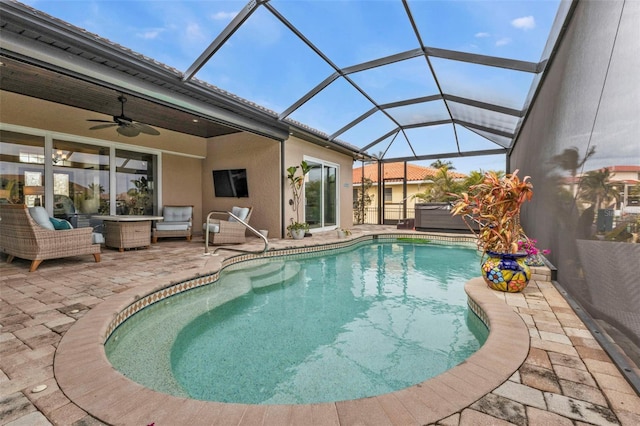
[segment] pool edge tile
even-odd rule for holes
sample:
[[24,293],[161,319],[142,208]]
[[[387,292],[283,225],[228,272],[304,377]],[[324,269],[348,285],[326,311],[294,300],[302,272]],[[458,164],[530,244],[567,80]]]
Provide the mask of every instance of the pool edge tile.
[[[185,405],[185,399],[156,392],[130,381],[111,367],[104,353],[104,341],[111,326],[122,319],[116,316],[125,309],[144,309],[144,290],[171,292],[170,287],[187,285],[183,283],[174,283],[165,286],[153,285],[132,290],[112,300],[105,301],[90,311],[69,330],[60,343],[54,366],[59,362],[58,371],[62,377],[58,378],[62,390],[70,395],[74,395],[73,388],[88,377],[77,371],[78,361],[83,368],[89,368],[100,373],[94,382],[89,384],[94,390],[78,386],[74,394],[79,400],[69,399],[96,418],[113,421],[117,418],[120,400],[132,407],[126,418],[141,420],[149,412],[147,408],[138,408],[134,402],[142,398],[149,408],[158,404],[174,407],[179,412],[185,407],[207,416],[210,424],[216,419],[235,424],[264,423],[271,413],[275,418],[288,417],[292,425],[298,419],[310,416],[312,425],[338,425],[353,417],[360,418],[359,412],[396,425],[408,420],[419,424],[436,422],[468,407],[469,402],[482,398],[491,386],[497,387],[509,378],[525,360],[529,345],[529,336],[525,323],[501,297],[492,293],[480,278],[474,278],[465,285],[471,307],[490,328],[489,337],[484,345],[466,361],[449,371],[417,385],[385,395],[351,401],[319,404],[282,406],[227,404],[191,400]],[[489,352],[515,343],[508,336],[517,338],[517,356],[507,365],[496,365],[501,355]],[[468,379],[463,381],[459,375],[475,366],[482,367],[481,373],[474,370],[475,380],[485,385],[471,386]],[[117,377],[119,385],[116,399],[104,398],[101,402],[101,393],[110,390],[108,383]],[[444,398],[439,394],[458,395],[458,402],[452,402],[452,398]],[[198,276],[186,281],[208,281],[208,278]],[[84,363],[78,360],[90,355],[94,361]],[[178,414],[170,409],[166,416],[175,419]],[[160,424],[163,419],[159,418],[154,421]],[[72,365],[77,369],[71,375]],[[393,417],[396,412],[401,420]]]

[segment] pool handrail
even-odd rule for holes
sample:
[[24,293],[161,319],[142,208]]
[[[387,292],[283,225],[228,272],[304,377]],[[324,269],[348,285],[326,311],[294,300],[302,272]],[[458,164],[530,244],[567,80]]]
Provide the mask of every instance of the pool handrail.
[[[205,244],[204,255],[209,255],[211,254],[216,255],[217,251],[222,249],[232,251],[243,253],[253,253],[258,254],[268,252],[269,246],[268,239],[264,235],[234,214],[232,212],[218,211],[210,211],[207,216],[205,224],[207,225],[205,231]],[[263,240],[264,244],[264,248],[261,250],[251,251],[253,250],[246,250],[231,248],[224,246],[218,247],[213,250],[213,254],[209,252],[209,232],[208,228],[209,220],[213,214],[222,214],[226,213],[244,226],[244,227]]]

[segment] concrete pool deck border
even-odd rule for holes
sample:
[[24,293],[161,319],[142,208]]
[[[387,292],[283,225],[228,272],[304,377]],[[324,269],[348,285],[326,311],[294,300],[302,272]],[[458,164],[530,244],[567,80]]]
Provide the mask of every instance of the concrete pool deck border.
[[[233,404],[189,400],[160,393],[146,388],[128,379],[112,367],[105,355],[104,343],[114,317],[131,305],[130,299],[136,291],[112,297],[95,308],[68,330],[58,347],[54,365],[54,371],[61,389],[74,403],[95,417],[110,424],[143,424],[153,422],[161,424],[178,424],[191,416],[196,411],[206,423],[229,410],[242,411],[242,417],[257,417],[285,412],[294,417],[301,416],[310,409],[320,409],[324,412],[323,421],[333,418],[338,422],[345,418],[359,419],[365,413],[381,420],[386,417],[389,422],[399,415],[415,424],[427,424],[448,417],[474,402],[503,383],[515,372],[525,359],[529,350],[529,337],[526,325],[504,302],[493,296],[481,279],[477,278],[468,282],[465,288],[477,311],[490,326],[489,337],[481,349],[464,362],[443,374],[415,386],[389,394],[369,398],[331,403],[284,406]],[[199,423],[194,419],[189,424]]]
[[[213,271],[219,268],[224,257],[202,257],[202,243],[166,240],[148,249],[122,252],[104,249],[102,263],[96,264],[83,258],[60,259],[46,262],[35,273],[28,273],[28,262],[17,259],[11,264],[0,264],[0,402],[0,425],[104,424],[76,404],[61,389],[53,369],[55,351],[78,320],[86,316],[97,330],[114,318],[88,318],[88,314],[107,303],[119,304],[131,294],[145,294],[141,283],[152,279],[176,282],[194,275],[198,271]],[[519,316],[527,327],[530,345],[525,361],[513,375],[490,392],[438,423],[442,425],[513,424],[523,425],[640,424],[640,399],[625,381],[590,332],[550,282],[535,278],[522,294],[489,293]],[[154,392],[139,387],[139,395],[129,401],[123,399],[120,390],[124,377],[99,386],[95,380],[108,371],[109,367],[88,372],[83,378],[76,376],[78,388],[73,391],[90,400],[101,394],[103,409],[113,410],[111,420],[105,423],[130,424],[116,414],[128,411],[153,416],[143,421],[160,425],[160,418],[173,419],[173,424],[301,424],[420,424],[406,411],[421,410],[415,403],[416,392],[428,392],[418,387],[400,400],[395,393],[365,400],[357,408],[350,402],[301,406],[294,410],[287,406],[257,406],[257,410],[246,410],[246,406],[226,404],[210,413],[199,408],[199,401],[178,400],[187,417],[172,416],[175,404],[162,396],[152,412],[141,406],[151,403],[146,397]],[[275,249],[336,242],[335,232],[313,235],[300,242],[274,239],[269,241]],[[368,226],[354,226],[354,237],[379,232],[397,233],[394,227]],[[99,334],[78,333],[75,338],[84,339],[89,346],[102,344]],[[75,355],[73,351],[67,354],[81,364],[90,365],[81,352]],[[30,391],[42,383],[49,387],[38,394]],[[247,243],[246,248],[260,247],[257,241]],[[438,401],[449,404],[447,392]],[[496,355],[502,361],[504,349]]]

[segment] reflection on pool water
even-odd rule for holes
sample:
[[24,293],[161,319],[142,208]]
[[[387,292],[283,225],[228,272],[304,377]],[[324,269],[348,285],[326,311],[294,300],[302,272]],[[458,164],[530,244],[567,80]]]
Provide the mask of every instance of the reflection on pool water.
[[474,249],[420,244],[392,243],[368,243],[336,251],[246,262],[226,269],[216,283],[172,297],[140,312],[120,326],[106,343],[107,356],[115,367],[133,380],[158,391],[204,400],[260,404],[292,404],[337,401],[377,395],[405,388],[439,374],[466,359],[484,343],[488,334],[486,327],[467,307],[464,283],[477,274],[478,256]]

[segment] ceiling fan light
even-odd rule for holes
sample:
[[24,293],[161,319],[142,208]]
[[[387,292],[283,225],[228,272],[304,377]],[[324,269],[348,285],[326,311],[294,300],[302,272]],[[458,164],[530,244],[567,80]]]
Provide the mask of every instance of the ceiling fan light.
[[63,162],[67,160],[67,154],[62,151],[63,150],[58,150],[53,154],[52,159],[55,165],[56,164],[60,162]]

